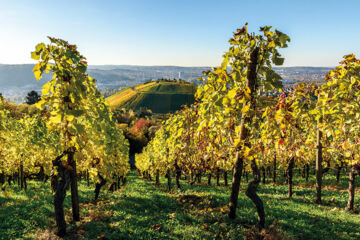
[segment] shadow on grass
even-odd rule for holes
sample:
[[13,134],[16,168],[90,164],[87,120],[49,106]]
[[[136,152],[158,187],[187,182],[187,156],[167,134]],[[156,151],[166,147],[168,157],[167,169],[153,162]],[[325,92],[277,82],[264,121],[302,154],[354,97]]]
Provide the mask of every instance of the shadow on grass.
[[[6,198],[2,192],[0,195],[0,239],[13,239],[22,238],[32,231],[39,228],[43,229],[55,226],[53,199],[54,199],[53,194],[50,189],[49,182],[45,183],[33,180],[28,182],[28,190],[22,190],[16,185],[8,186],[8,195]],[[79,188],[79,198],[81,202],[91,194],[91,190],[83,188]],[[71,207],[71,201],[69,191],[64,202],[64,209]]]
[[[267,216],[267,228],[273,221],[277,221],[281,227],[287,234],[296,238],[311,239],[360,239],[358,215],[347,213],[342,209],[346,206],[347,198],[347,193],[343,191],[331,190],[323,190],[323,205],[319,205],[315,204],[315,189],[306,187],[306,185],[312,185],[316,182],[312,175],[307,184],[303,178],[299,177],[295,177],[294,192],[294,198],[287,198],[288,188],[286,184],[275,186],[271,184],[260,185],[258,192],[264,203]],[[230,192],[229,188],[209,186],[205,185],[195,185],[191,186],[186,182],[182,182],[182,192],[198,192],[213,195],[217,205],[220,206],[228,204]],[[242,183],[239,198],[239,206],[237,211],[238,221],[244,224],[257,225],[257,214],[254,206],[250,200],[244,195],[244,189],[246,189],[247,183]],[[323,186],[333,185],[337,185],[335,176],[328,173],[325,178]],[[343,174],[338,187],[345,189],[347,180],[347,176]],[[355,205],[360,204],[357,198]],[[305,187],[296,185],[305,184]]]
[[119,193],[115,193],[114,197],[116,201],[112,204],[109,204],[105,211],[110,211],[112,215],[108,222],[101,221],[97,222],[90,222],[85,225],[86,235],[87,239],[96,239],[101,233],[106,235],[106,239],[182,239],[193,236],[193,239],[212,239],[211,235],[205,231],[201,231],[199,227],[200,223],[198,219],[186,213],[182,207],[178,205],[177,200],[171,197],[164,191],[155,188],[152,184],[137,177],[134,173],[129,173],[127,184]]
[[[244,194],[247,184],[242,182],[239,198],[237,214],[238,218],[233,221],[227,218],[226,212],[215,212],[215,216],[210,214],[213,208],[226,208],[229,201],[230,193],[230,186],[224,187],[222,179],[220,187],[206,184],[192,185],[185,181],[181,181],[182,189],[178,190],[174,188],[169,194],[166,190],[166,179],[161,177],[161,187],[155,188],[152,182],[141,179],[132,172],[128,176],[127,184],[119,191],[109,194],[105,189],[101,191],[101,196],[104,200],[97,205],[85,204],[81,209],[81,216],[83,220],[80,227],[74,231],[83,230],[81,236],[87,239],[105,238],[110,239],[213,239],[220,238],[218,234],[230,232],[230,235],[221,235],[225,239],[241,239],[247,228],[257,224],[257,215],[253,204]],[[305,239],[360,239],[358,215],[350,214],[341,209],[346,205],[347,192],[323,190],[324,207],[314,203],[315,189],[306,186],[314,184],[314,178],[310,177],[308,185],[303,178],[297,177],[294,182],[294,195],[292,199],[287,198],[287,185],[274,185],[270,184],[260,185],[258,193],[265,205],[265,210],[267,217],[267,228],[274,221],[278,222],[285,234],[296,239],[300,238]],[[26,238],[28,232],[39,228],[46,229],[53,228],[55,224],[53,212],[53,197],[48,184],[30,181],[28,191],[19,191],[18,186],[12,186],[13,192],[7,198],[0,192],[0,239]],[[198,195],[210,201],[208,205],[209,210],[202,206],[181,204],[177,198],[184,195]],[[80,182],[79,187],[80,203],[88,202],[94,198],[93,186],[88,187]],[[324,182],[324,186],[336,183],[335,177],[329,174]],[[68,214],[71,206],[68,192],[64,205]],[[348,177],[344,174],[341,179],[340,186],[345,186]],[[355,197],[355,206],[360,203],[359,199]]]

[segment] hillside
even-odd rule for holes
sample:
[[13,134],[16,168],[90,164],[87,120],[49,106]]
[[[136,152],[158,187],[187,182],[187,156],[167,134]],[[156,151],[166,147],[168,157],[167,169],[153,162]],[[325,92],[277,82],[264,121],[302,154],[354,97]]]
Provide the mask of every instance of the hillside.
[[156,113],[164,113],[173,112],[180,109],[182,105],[194,103],[194,95],[196,87],[193,83],[176,82],[158,81],[150,82],[126,88],[111,96],[106,99],[109,103],[112,109],[121,108],[126,108],[136,110],[143,108],[149,109]]

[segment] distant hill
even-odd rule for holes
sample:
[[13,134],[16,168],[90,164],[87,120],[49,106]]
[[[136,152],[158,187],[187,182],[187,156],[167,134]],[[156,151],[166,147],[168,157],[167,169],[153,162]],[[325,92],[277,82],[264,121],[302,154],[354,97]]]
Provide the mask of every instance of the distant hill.
[[[121,87],[127,87],[143,83],[152,79],[158,79],[162,78],[171,79],[183,79],[187,81],[194,81],[202,76],[202,72],[211,69],[210,67],[191,67],[169,66],[145,66],[123,65],[90,65],[87,72],[97,80],[97,85],[100,90],[107,89],[117,89]],[[17,64],[13,65],[5,64],[0,64],[0,91],[5,97],[18,102],[23,101],[24,96],[31,90],[41,91],[42,85],[51,78],[51,75],[45,75],[43,80],[37,81],[35,79],[32,71],[34,64]],[[294,84],[300,81],[310,81],[324,79],[324,75],[332,68],[318,67],[274,67],[275,71],[279,73],[284,79],[284,84]]]
[[[183,79],[187,81],[194,81],[202,76],[202,72],[210,69],[210,67],[189,67],[167,66],[143,66],[121,65],[89,65],[87,73],[97,80],[97,85],[100,90],[105,89],[117,89],[121,87],[127,87],[143,83],[152,79],[158,79],[162,78],[173,79]],[[27,93],[32,90],[40,91],[43,84],[51,78],[50,74],[39,81],[36,81],[32,71],[34,64],[18,64],[14,65],[4,64],[0,64],[0,92],[7,98],[20,102]]]
[[111,96],[105,99],[109,102],[111,109],[122,108],[137,110],[144,108],[149,109],[156,113],[163,113],[174,112],[180,109],[182,105],[188,105],[194,103],[194,94],[196,90],[196,85],[193,83],[160,81],[154,81],[126,88]]

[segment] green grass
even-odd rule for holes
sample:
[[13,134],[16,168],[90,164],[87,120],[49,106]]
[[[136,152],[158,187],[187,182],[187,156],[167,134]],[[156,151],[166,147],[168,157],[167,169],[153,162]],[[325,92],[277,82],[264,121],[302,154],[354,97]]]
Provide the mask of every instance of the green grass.
[[[191,185],[183,180],[181,190],[173,189],[169,194],[165,188],[167,179],[161,178],[161,187],[154,187],[154,183],[140,178],[132,171],[128,177],[128,183],[119,190],[113,193],[102,191],[98,205],[92,204],[93,194],[93,186],[87,187],[83,181],[79,185],[79,193],[81,204],[81,223],[68,225],[68,239],[199,239],[244,239],[246,234],[250,233],[257,220],[256,212],[252,202],[243,194],[247,182],[242,182],[236,221],[227,218],[227,206],[229,198],[230,187],[221,186]],[[308,183],[300,177],[295,177],[294,198],[287,198],[287,185],[274,185],[270,183],[259,186],[258,193],[264,202],[267,218],[266,229],[276,221],[282,233],[291,239],[299,239],[301,234],[303,239],[360,239],[360,220],[358,214],[352,214],[344,211],[348,195],[346,191],[348,177],[344,174],[338,187],[332,173],[325,176],[323,195],[324,206],[315,204],[315,179],[311,177]],[[3,192],[0,192],[0,239],[31,239],[35,238],[46,239],[50,238],[55,230],[55,225],[52,202],[53,198],[48,183],[44,184],[33,180],[29,182],[28,191],[19,191],[18,186],[12,186],[10,195],[6,197]],[[70,197],[66,196],[65,205],[67,223],[71,222]],[[360,204],[359,197],[355,196],[355,207]],[[204,176],[203,183],[207,180]]]

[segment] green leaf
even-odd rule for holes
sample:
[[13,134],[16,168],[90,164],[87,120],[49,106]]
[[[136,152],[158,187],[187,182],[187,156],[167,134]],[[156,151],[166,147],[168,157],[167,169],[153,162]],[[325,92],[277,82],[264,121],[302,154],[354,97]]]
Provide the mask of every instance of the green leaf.
[[235,96],[237,92],[237,89],[235,88],[233,89],[232,89],[229,91],[227,95],[229,99],[233,99]]
[[36,80],[40,80],[42,77],[42,71],[38,70],[36,70],[35,72],[34,70],[34,75],[36,79]]
[[75,118],[74,115],[66,115],[66,120],[70,121],[70,122]]
[[58,114],[49,118],[50,122],[57,123],[61,123],[62,121],[62,115],[60,114]]
[[85,127],[83,125],[79,124],[75,124],[75,129],[76,127],[77,131],[80,135],[83,134],[84,130],[85,132]]
[[35,52],[31,52],[31,58],[35,60],[39,60],[40,58],[40,54],[38,54],[38,53],[34,51]]
[[82,64],[77,67],[77,68],[81,73],[85,73],[87,69],[87,66]]
[[226,70],[227,67],[229,62],[229,55],[227,54],[225,54],[225,56],[221,65],[221,68],[225,70]]
[[69,111],[70,114],[76,116],[74,117],[79,117],[84,114],[84,111],[82,110],[71,110],[73,111]]
[[268,48],[274,48],[276,46],[274,41],[272,41],[268,43]]
[[312,109],[314,110],[310,110],[309,113],[309,114],[314,115],[318,113],[317,109]]
[[51,88],[50,82],[51,81],[47,82],[47,83],[43,85],[42,90],[42,95],[44,96],[49,95],[50,91],[50,86]]
[[241,111],[244,115],[245,114],[250,110],[250,105],[244,105],[244,106]]
[[275,55],[273,55],[272,62],[276,65],[283,65],[284,61],[284,58],[281,58]]
[[35,48],[37,53],[40,54],[42,50],[43,50],[47,47],[46,46],[44,43],[41,43],[37,44]]
[[38,101],[40,102],[35,103],[35,106],[40,109],[42,110],[45,106],[45,102],[46,104],[45,100],[41,99],[43,100]]

